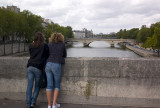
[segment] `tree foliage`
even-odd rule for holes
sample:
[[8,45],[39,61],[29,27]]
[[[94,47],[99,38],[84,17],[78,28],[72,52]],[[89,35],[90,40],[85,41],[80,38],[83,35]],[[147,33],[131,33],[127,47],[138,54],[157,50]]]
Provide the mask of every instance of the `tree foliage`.
[[52,33],[57,32],[61,32],[65,37],[66,38],[72,38],[73,36],[72,32],[72,28],[69,26],[65,27],[61,26],[58,24],[53,24],[55,23],[50,24],[49,23],[47,27],[44,27],[42,26],[43,18],[40,16],[34,14],[27,10],[23,10],[25,11],[19,13],[15,13],[9,10],[0,7],[0,37],[6,37],[4,38],[15,36],[21,38],[21,37],[25,38],[28,42],[31,42],[33,39],[34,33],[38,31],[42,32],[44,33],[47,40],[49,40],[48,39]]
[[156,49],[158,50],[158,56],[160,53],[160,22],[156,22],[158,23],[153,24],[148,28],[144,26],[141,27],[141,29],[135,28],[128,30],[124,29],[124,30],[121,29],[120,31],[116,33],[116,37],[118,38],[129,39],[136,39],[138,43],[143,43],[142,47]]
[[137,41],[140,43],[145,43],[145,42],[147,38],[147,37],[151,37],[151,33],[149,28],[144,27],[143,26],[139,32],[138,31],[137,37]]
[[61,26],[58,24],[51,23],[53,24],[48,24],[48,25],[44,30],[45,37],[47,42],[48,40],[48,39],[51,35],[53,33],[58,33],[59,32],[63,34],[65,39],[68,38],[73,38],[72,28],[69,26],[65,27]]
[[160,53],[160,22],[156,22],[158,23],[153,24],[148,28],[144,26],[141,27],[141,29],[135,28],[129,30],[123,29],[125,30],[120,29],[120,31],[116,33],[116,37],[118,38],[129,39],[136,39],[138,43],[143,43],[142,47],[156,49],[158,50],[158,56]]
[[153,33],[151,34],[153,34],[152,37],[148,38],[147,39],[144,45],[146,48],[149,47],[151,47],[155,49],[160,49],[160,22],[158,22],[152,26],[151,27]]
[[130,30],[123,29],[125,30],[123,30],[121,29],[120,31],[116,33],[116,37],[118,38],[129,39],[136,39],[137,33],[138,35],[139,29],[138,28],[134,28]]

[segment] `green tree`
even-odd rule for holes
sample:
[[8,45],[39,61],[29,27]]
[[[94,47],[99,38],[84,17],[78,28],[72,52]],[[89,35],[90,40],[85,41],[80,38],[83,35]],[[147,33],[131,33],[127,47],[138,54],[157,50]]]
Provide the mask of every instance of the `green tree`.
[[33,14],[29,11],[25,10],[22,12],[22,16],[23,14],[24,16],[25,17],[27,22],[26,26],[27,26],[25,30],[25,37],[27,38],[28,42],[31,42],[33,39],[34,33],[38,31],[42,31],[41,32],[43,31],[43,26],[42,25],[43,19],[39,16]]
[[23,37],[24,45],[24,52],[25,50],[25,38],[26,40],[25,34],[28,26],[27,21],[27,20],[23,14],[22,13],[18,13],[16,17],[17,21],[16,19],[16,37],[20,38],[19,39],[19,45],[18,50],[20,53],[20,43]]
[[152,37],[147,37],[147,39],[144,45],[145,48],[149,48],[152,47],[150,48],[155,49],[156,45],[155,41],[156,43],[156,38],[154,34]]
[[119,39],[122,38],[123,34],[123,30],[121,29],[120,31],[116,33],[116,37]]
[[59,32],[63,34],[65,39],[69,38],[73,38],[72,28],[69,26],[65,27],[61,26],[58,24],[52,23],[54,24],[48,24],[48,25],[44,30],[45,37],[48,42],[48,38],[49,38],[51,34],[56,32],[57,34]]
[[158,50],[158,55],[159,57],[160,47],[160,28],[156,27],[154,31],[154,34],[156,38],[156,47]]
[[151,47],[154,49],[158,49],[158,55],[159,57],[160,47],[160,28],[156,27],[155,27],[153,36],[152,37],[148,37],[145,44],[144,43],[144,47],[148,48]]
[[137,37],[137,41],[140,43],[145,43],[145,42],[147,38],[147,37],[151,37],[151,33],[149,28],[146,28],[145,27],[141,28],[141,29],[138,33]]
[[52,33],[52,29],[46,28],[44,31],[46,41],[48,42],[49,37],[50,37],[53,32]]
[[70,26],[68,26],[65,28],[65,32],[66,38],[73,38],[73,34],[72,29]]
[[[4,41],[7,37],[7,39],[12,38],[13,41],[14,36],[18,37],[20,43],[21,38],[23,37],[23,38],[28,40],[28,42],[31,42],[33,39],[34,33],[38,31],[43,32],[44,32],[46,39],[48,40],[49,36],[50,38],[51,33],[58,32],[59,32],[63,34],[65,38],[72,38],[73,36],[72,32],[72,28],[69,26],[65,27],[55,23],[48,24],[48,26],[44,28],[43,27],[42,25],[43,19],[42,17],[34,14],[27,10],[23,10],[25,11],[19,13],[15,13],[4,8],[0,8],[0,37],[4,39]],[[12,48],[13,50],[13,45]]]
[[123,33],[122,38],[124,39],[128,39],[129,35],[129,32],[125,29],[124,28],[122,35]]
[[7,16],[6,14],[6,10],[2,8],[0,8],[0,37],[3,39],[4,43],[4,56],[5,54],[5,40],[7,33],[7,24],[6,20]]
[[136,39],[137,35],[139,31],[139,29],[138,28],[134,28],[132,29],[131,29],[127,32],[129,32],[128,37],[130,39]]
[[156,27],[160,28],[160,22],[156,22],[158,23],[153,24],[150,26],[151,36],[154,34],[154,31]]
[[4,56],[5,54],[5,40],[7,39],[11,40],[9,39],[12,39],[12,48],[11,46],[12,51],[11,49],[12,53],[13,53],[13,38],[16,31],[15,27],[16,25],[16,14],[13,12],[3,8],[0,8],[0,20],[1,18],[0,23],[0,34],[2,38],[3,36],[4,44]]

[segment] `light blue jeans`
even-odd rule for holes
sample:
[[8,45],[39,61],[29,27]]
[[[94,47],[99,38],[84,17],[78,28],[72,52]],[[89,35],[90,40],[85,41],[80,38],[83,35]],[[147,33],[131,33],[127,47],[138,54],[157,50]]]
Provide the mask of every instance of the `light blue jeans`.
[[60,89],[61,75],[61,64],[57,63],[47,62],[45,70],[47,78],[47,86],[46,91],[52,91],[53,89],[53,81],[54,83],[54,90],[59,90]]
[[[40,87],[39,86],[39,82],[41,78],[42,74],[42,71],[34,67],[30,66],[27,68],[27,74],[28,82],[26,94],[26,103],[29,108],[31,104],[32,103],[36,103],[37,98],[39,93]],[[35,87],[34,92],[32,97],[32,92],[34,81],[35,79]]]

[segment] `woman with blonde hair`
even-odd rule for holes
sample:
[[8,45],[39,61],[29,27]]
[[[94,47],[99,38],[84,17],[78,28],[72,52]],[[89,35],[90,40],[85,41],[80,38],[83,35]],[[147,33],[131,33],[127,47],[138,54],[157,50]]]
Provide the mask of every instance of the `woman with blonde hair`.
[[[49,39],[49,57],[47,61],[46,68],[45,68],[47,79],[47,85],[46,92],[48,103],[48,108],[51,108],[51,104],[52,92],[53,94],[53,99],[52,108],[56,108],[58,107],[56,103],[60,88],[61,74],[61,64],[64,64],[65,63],[65,59],[63,58],[66,58],[67,54],[66,52],[66,48],[64,42],[64,36],[60,33],[53,33]],[[53,86],[53,81],[54,83],[54,89]]]

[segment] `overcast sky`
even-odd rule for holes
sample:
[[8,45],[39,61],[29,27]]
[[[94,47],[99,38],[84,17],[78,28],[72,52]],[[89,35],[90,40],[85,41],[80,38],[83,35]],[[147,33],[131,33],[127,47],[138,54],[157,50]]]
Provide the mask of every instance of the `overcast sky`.
[[54,22],[59,24],[63,26],[70,26],[75,30],[82,30],[82,28],[86,28],[90,31],[92,29],[94,33],[105,33],[116,32],[122,29],[140,28],[142,24],[143,25],[147,25],[148,27],[153,23],[160,21],[160,0],[42,0],[0,0],[0,6],[14,5],[18,6],[21,10],[21,11],[26,10],[28,10],[35,14],[42,16],[43,18],[50,19]]

